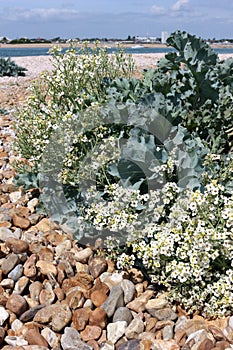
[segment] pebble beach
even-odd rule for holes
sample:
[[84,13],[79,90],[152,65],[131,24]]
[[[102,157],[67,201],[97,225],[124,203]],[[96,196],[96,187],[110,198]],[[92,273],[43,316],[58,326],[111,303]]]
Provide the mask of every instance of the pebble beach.
[[[9,114],[0,114],[0,349],[7,350],[161,350],[233,350],[233,316],[220,319],[208,320],[198,314],[189,316],[181,306],[168,303],[165,292],[157,291],[144,277],[141,271],[134,268],[126,271],[117,270],[113,263],[104,254],[96,255],[96,246],[79,247],[65,228],[54,223],[49,218],[37,213],[36,209],[39,203],[39,189],[32,189],[25,191],[21,188],[16,188],[13,182],[16,173],[12,166],[15,158],[11,148],[14,140],[13,121],[15,109],[24,103],[32,80],[36,79],[43,70],[51,71],[53,66],[49,56],[14,57],[13,59],[17,64],[28,69],[25,77],[0,77],[0,108],[7,110]],[[133,54],[138,71],[146,68],[155,67],[157,62],[165,54]],[[220,55],[220,59],[226,59],[229,55]]]

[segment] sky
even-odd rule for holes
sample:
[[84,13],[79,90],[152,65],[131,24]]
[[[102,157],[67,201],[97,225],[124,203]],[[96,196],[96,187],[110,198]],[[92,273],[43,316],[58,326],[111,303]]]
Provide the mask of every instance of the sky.
[[77,38],[126,38],[129,36],[150,36],[161,37],[161,32],[166,31],[170,33],[176,30],[183,30],[206,39],[212,39],[233,38],[233,0],[66,0],[0,0],[0,37],[5,36],[11,39],[24,37],[33,38],[52,38],[59,37],[68,39]]

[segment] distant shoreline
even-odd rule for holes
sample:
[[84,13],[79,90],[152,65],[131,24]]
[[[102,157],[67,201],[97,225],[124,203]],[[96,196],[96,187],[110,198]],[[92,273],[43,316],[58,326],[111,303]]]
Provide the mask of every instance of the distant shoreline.
[[[55,46],[57,46],[63,48],[68,48],[70,47],[69,43],[29,43],[25,44],[0,44],[0,48],[2,49],[17,48],[51,48]],[[142,46],[146,48],[164,48],[168,47],[166,44],[150,43],[135,44],[131,43],[123,43],[119,42],[122,47],[129,48],[138,45]],[[102,47],[112,48],[116,48],[118,44],[117,42],[100,42],[99,46]],[[211,44],[210,46],[213,48],[233,48],[233,44]],[[88,45],[89,47],[93,47],[96,45],[93,43],[89,43]],[[83,45],[79,43],[75,46],[80,47]]]

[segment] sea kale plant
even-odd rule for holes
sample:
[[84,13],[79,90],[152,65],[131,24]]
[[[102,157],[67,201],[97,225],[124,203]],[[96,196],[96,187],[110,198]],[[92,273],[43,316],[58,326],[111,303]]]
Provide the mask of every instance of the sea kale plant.
[[146,70],[141,79],[133,77],[133,59],[120,51],[113,55],[108,55],[106,50],[97,48],[90,52],[86,46],[82,50],[82,55],[78,55],[73,47],[64,54],[57,49],[52,50],[54,69],[51,74],[45,73],[34,84],[26,105],[17,113],[16,132],[16,150],[24,159],[26,174],[19,173],[18,182],[30,186],[30,181],[42,188],[44,202],[52,218],[62,224],[71,224],[75,240],[81,243],[94,243],[97,237],[104,239],[106,251],[115,261],[119,269],[126,269],[133,266],[140,266],[147,277],[161,289],[165,288],[171,301],[181,304],[191,314],[197,311],[208,317],[231,315],[233,310],[233,178],[232,135],[233,114],[232,110],[233,94],[233,58],[221,62],[216,53],[201,39],[179,30],[171,35],[167,43],[178,51],[167,54],[159,61],[155,69]]
[[165,55],[158,63],[156,68],[145,70],[143,77],[141,80],[119,78],[110,83],[109,94],[114,99],[123,102],[132,101],[152,105],[174,125],[182,124],[192,133],[197,135],[210,147],[213,152],[228,152],[232,145],[232,133],[233,117],[232,113],[233,93],[232,75],[233,73],[233,58],[221,61],[213,49],[203,40],[185,32],[177,31],[168,38],[167,44],[177,50],[177,52],[172,52]]
[[28,70],[26,68],[18,66],[16,63],[9,58],[6,59],[2,57],[0,57],[0,77],[7,76],[25,76],[25,72]]

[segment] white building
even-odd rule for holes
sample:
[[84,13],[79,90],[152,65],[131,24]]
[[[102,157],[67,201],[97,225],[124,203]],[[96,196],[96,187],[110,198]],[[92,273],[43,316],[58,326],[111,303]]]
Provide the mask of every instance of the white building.
[[161,43],[164,44],[165,44],[169,36],[168,32],[166,31],[162,31],[161,38]]

